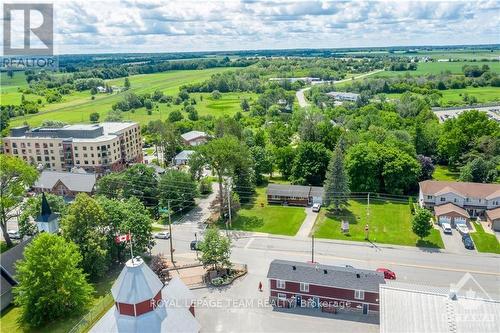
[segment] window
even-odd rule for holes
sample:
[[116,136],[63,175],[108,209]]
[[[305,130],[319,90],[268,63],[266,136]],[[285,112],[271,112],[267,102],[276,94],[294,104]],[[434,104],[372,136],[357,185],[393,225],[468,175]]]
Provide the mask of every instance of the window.
[[457,198],[454,198],[454,202],[456,203],[457,202]]
[[360,290],[355,290],[354,298],[360,300],[364,300],[364,291]]
[[447,199],[445,197],[441,197],[440,200],[442,202],[443,202]]
[[285,289],[285,281],[283,280],[276,280],[277,288],[280,289]]
[[282,293],[278,293],[278,298],[281,299],[286,299],[286,294]]
[[309,284],[307,283],[300,283],[300,291],[303,292],[309,292]]
[[428,194],[427,199],[432,199],[433,198],[430,194],[429,196]]

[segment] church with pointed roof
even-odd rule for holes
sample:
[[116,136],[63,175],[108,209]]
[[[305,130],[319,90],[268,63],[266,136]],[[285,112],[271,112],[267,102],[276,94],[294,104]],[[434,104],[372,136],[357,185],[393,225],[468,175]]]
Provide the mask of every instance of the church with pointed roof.
[[37,227],[39,232],[58,233],[59,231],[59,221],[60,217],[58,213],[53,213],[51,209],[47,199],[44,192],[42,193],[42,197],[41,210],[40,214],[35,220]]

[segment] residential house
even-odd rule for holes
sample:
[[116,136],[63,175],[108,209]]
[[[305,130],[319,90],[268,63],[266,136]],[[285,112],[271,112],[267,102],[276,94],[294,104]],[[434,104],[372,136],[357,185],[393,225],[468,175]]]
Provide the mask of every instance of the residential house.
[[458,224],[466,224],[469,222],[470,216],[468,212],[464,209],[452,203],[447,203],[447,204],[436,206],[434,206],[434,212],[437,219],[439,223],[448,223],[452,226],[456,226]]
[[475,332],[488,333],[499,332],[498,324],[500,320],[500,301],[491,299],[486,295],[479,294],[467,284],[473,293],[463,293],[445,288],[439,288],[426,285],[418,285],[392,281],[380,286],[380,333],[428,333],[443,332],[464,333]]
[[178,277],[173,278],[165,287],[158,277],[140,257],[136,257],[127,261],[124,268],[111,288],[111,293],[114,299],[114,304],[99,320],[90,330],[91,333],[98,333],[105,332],[109,333],[118,332],[136,333],[145,332],[199,332],[201,327],[194,315],[194,295],[183,283]]
[[307,206],[311,204],[318,203],[322,204],[324,191],[322,187],[282,184],[269,184],[267,190],[267,200],[269,204],[282,204],[300,206]]
[[185,145],[194,146],[200,145],[206,143],[210,138],[210,137],[207,133],[200,131],[189,131],[189,132],[182,134],[181,137]]
[[319,308],[325,312],[348,311],[354,311],[366,314],[379,311],[379,286],[385,283],[383,274],[375,271],[346,267],[323,265],[316,263],[306,263],[283,260],[273,260],[270,265],[267,276],[269,280],[270,299],[271,303],[281,307],[302,307]]
[[107,91],[105,87],[101,86],[97,86],[97,88],[96,88],[98,93],[106,93]]
[[18,281],[15,279],[16,273],[15,263],[19,260],[24,258],[23,252],[25,248],[30,242],[32,238],[28,238],[0,255],[0,310],[3,310],[12,303],[13,297],[12,289],[18,284]]
[[185,165],[188,163],[190,156],[196,151],[190,150],[183,150],[173,158],[173,161],[176,166]]
[[[487,211],[500,207],[500,184],[490,184],[466,182],[459,182],[441,181],[427,180],[419,183],[420,188],[419,195],[419,203],[421,207],[432,209],[436,206],[452,203],[455,207],[463,208],[471,217],[484,216]],[[459,214],[457,209],[455,213]]]
[[496,231],[500,231],[500,207],[498,208],[486,211],[486,217],[487,221],[492,229]]
[[95,187],[97,176],[93,173],[81,173],[63,172],[44,170],[37,181],[33,186],[33,190],[38,193],[43,192],[48,192],[70,198],[74,198],[79,193],[93,194]]

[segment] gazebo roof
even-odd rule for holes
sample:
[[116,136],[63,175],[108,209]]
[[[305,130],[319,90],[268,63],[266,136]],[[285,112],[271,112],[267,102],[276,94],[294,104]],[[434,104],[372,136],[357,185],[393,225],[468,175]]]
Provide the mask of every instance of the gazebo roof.
[[163,284],[157,276],[144,262],[140,256],[127,261],[122,271],[113,285],[111,291],[115,301],[119,303],[136,304],[152,299],[159,293],[163,286]]

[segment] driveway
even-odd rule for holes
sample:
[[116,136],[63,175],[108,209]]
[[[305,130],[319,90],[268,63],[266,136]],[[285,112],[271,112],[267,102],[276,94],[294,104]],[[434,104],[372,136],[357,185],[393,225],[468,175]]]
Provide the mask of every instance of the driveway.
[[295,236],[297,238],[308,238],[314,226],[318,213],[316,213],[312,211],[312,207],[306,207],[305,210],[306,213],[306,217],[303,222],[299,230]]
[[439,230],[445,247],[445,251],[458,254],[465,254],[472,253],[475,251],[465,249],[464,245],[463,245],[460,233],[455,229],[452,229],[452,234],[448,234],[444,233],[441,227],[438,227]]

